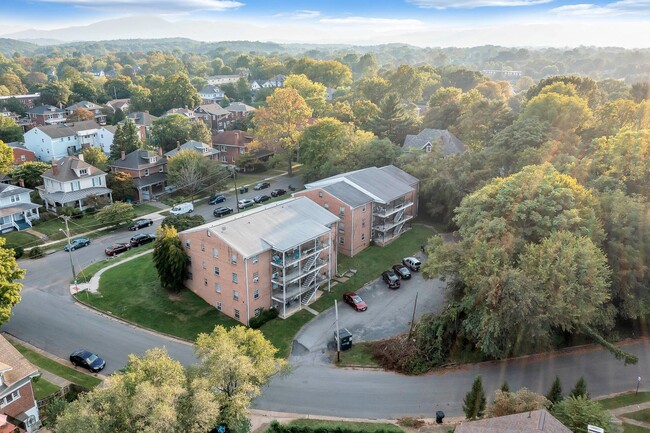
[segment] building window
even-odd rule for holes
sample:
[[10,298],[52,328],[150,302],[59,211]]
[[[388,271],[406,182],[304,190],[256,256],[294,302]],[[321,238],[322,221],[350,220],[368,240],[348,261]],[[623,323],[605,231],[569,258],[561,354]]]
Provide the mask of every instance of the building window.
[[204,261],[202,261],[202,267],[203,269],[207,269],[206,264],[206,262]]
[[201,251],[204,252],[205,252],[205,246],[202,242],[201,244]]
[[339,207],[339,214],[340,216],[344,216],[345,214],[345,208],[343,207]]
[[149,176],[150,172],[149,174],[149,169],[145,169],[144,172],[144,176]]
[[206,278],[204,278],[204,286],[206,286],[207,288],[208,283],[208,279]]
[[322,206],[327,210],[329,209],[329,205],[326,203]]
[[75,191],[80,190],[80,182],[78,181],[74,181],[71,183],[72,189],[72,191]]
[[221,302],[216,302],[216,308],[219,312],[220,310],[221,312],[222,308]]
[[86,175],[88,174],[88,170],[86,169],[80,169],[79,172],[80,175]]
[[237,256],[236,254],[232,254],[231,257],[231,264],[237,264]]
[[7,395],[2,399],[0,401],[0,407],[2,407],[6,406],[19,398],[20,398],[20,394],[18,390],[17,390]]
[[188,272],[188,280],[193,280],[193,276],[192,272]]
[[218,250],[217,248],[213,248],[213,256],[214,258],[218,258]]
[[216,293],[221,293],[221,287],[220,283],[215,283],[215,289]]
[[364,219],[362,219],[362,227],[365,227],[366,225],[366,220]]
[[259,289],[255,289],[254,292],[254,299],[258,299],[259,297]]
[[257,317],[261,314],[262,310],[262,308],[256,308],[255,311],[255,317]]
[[322,198],[323,196],[323,195],[322,191],[319,191],[318,196],[318,197]]
[[26,161],[26,157],[25,155],[21,155],[21,161],[24,161],[22,162]]
[[239,294],[237,290],[234,290],[233,293],[233,299],[236,301],[240,300],[239,299]]
[[10,201],[11,199],[11,203],[19,202],[20,200],[20,195],[12,195]]
[[362,208],[362,212],[366,212],[366,205],[364,204]]
[[254,272],[253,275],[253,282],[257,283],[259,280],[259,272]]
[[219,267],[215,266],[214,269],[214,273],[217,277],[218,275],[219,277],[220,273]]
[[255,263],[253,264],[258,263],[259,259],[259,257],[260,256],[256,255],[252,257],[252,262]]
[[164,166],[160,166],[159,168],[159,172],[164,172]]
[[234,283],[238,283],[238,277],[237,273],[232,273],[232,280]]
[[192,263],[192,257],[190,256],[187,257],[187,262],[190,267]]
[[186,248],[190,248],[190,239],[186,239],[185,244]]
[[238,309],[234,309],[234,317],[237,319],[241,318],[240,317],[240,313]]
[[97,187],[102,185],[102,178],[100,177],[95,177],[91,179],[93,180],[92,181],[93,187]]
[[361,235],[361,239],[362,241],[365,240],[365,233],[362,233]]
[[339,238],[339,244],[344,244],[344,238],[345,237],[341,236]]

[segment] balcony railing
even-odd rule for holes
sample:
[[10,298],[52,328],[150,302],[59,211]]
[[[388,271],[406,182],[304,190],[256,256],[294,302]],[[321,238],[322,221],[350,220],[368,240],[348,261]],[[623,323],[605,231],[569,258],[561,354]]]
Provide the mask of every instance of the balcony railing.
[[401,224],[403,224],[408,221],[414,218],[413,217],[412,215],[405,215],[403,219],[396,221],[391,222],[389,221],[385,221],[379,224],[373,225],[372,229],[380,232],[384,232],[388,231]]
[[413,201],[406,201],[386,206],[376,206],[373,210],[373,214],[379,217],[386,218],[395,213],[408,208],[413,205]]
[[398,232],[394,232],[389,234],[381,233],[375,234],[372,239],[372,241],[378,244],[384,244],[393,240],[397,238],[407,231],[411,228],[407,226],[402,229]]
[[319,273],[314,280],[308,285],[303,285],[296,282],[287,286],[285,290],[280,287],[272,290],[272,299],[282,303],[295,300],[301,295],[310,291],[315,287],[317,287],[328,280],[327,276]]
[[321,259],[317,259],[316,261],[310,269],[296,269],[290,272],[286,273],[284,278],[280,272],[276,272],[272,274],[271,282],[274,284],[280,285],[285,284],[289,285],[296,280],[299,279],[319,270],[329,263],[325,260]]
[[[300,260],[304,260],[325,250],[329,247],[329,243],[318,241],[313,247],[302,250],[297,249],[291,253],[284,253],[285,259],[284,267],[289,267],[293,265],[298,263]],[[273,266],[279,267],[283,267],[282,253],[275,252],[277,253],[273,254],[271,262]]]

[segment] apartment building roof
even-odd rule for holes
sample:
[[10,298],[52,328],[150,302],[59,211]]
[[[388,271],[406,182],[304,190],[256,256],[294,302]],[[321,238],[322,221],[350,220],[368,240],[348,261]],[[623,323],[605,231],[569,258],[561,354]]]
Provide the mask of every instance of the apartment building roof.
[[39,130],[51,138],[62,138],[72,136],[76,136],[82,133],[94,133],[102,127],[93,120],[86,120],[77,122],[54,125],[50,125],[38,126],[34,128]]
[[393,165],[390,165],[379,168],[383,171],[389,174],[394,177],[399,178],[410,185],[418,183],[419,179],[415,177]]
[[296,197],[263,206],[190,229],[181,233],[185,233],[208,230],[221,238],[245,257],[250,257],[271,249],[285,251],[305,242],[330,232],[329,226],[339,220],[339,218],[306,197]]
[[369,195],[349,184],[345,182],[337,182],[322,188],[324,190],[352,207],[357,207],[369,202],[372,202],[373,198]]

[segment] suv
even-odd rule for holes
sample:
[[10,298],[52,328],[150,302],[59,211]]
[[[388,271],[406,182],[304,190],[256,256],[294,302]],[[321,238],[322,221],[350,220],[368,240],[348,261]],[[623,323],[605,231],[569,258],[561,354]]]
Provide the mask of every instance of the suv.
[[392,271],[384,271],[382,274],[382,279],[387,283],[388,287],[392,289],[396,289],[400,287],[400,278]]
[[218,217],[222,217],[226,215],[231,214],[233,211],[233,209],[229,207],[220,207],[213,210],[213,216]]
[[255,203],[253,200],[249,199],[240,199],[238,203],[238,208],[241,209],[245,209],[249,207],[252,207]]
[[270,187],[270,183],[268,182],[259,182],[254,186],[254,190],[260,190],[265,189]]
[[421,263],[417,258],[413,257],[407,257],[402,260],[402,263],[412,271],[417,272],[419,271],[421,264]]
[[286,190],[285,190],[281,188],[278,188],[271,191],[271,196],[274,197],[278,197],[283,195],[286,194]]
[[209,200],[208,204],[210,205],[214,205],[225,201],[226,199],[226,197],[224,195],[220,194],[218,195],[212,196]]
[[131,247],[136,247],[144,244],[149,243],[155,240],[155,235],[153,234],[140,234],[133,236],[130,240],[129,245],[130,243]]
[[134,221],[132,225],[128,228],[129,230],[134,231],[153,225],[153,221],[150,219],[139,219]]

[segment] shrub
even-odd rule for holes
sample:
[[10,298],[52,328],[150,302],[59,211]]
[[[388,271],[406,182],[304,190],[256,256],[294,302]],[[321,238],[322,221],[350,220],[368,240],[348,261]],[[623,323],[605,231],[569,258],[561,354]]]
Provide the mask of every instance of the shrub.
[[17,259],[21,258],[24,254],[24,249],[22,246],[10,244],[5,244],[4,247],[6,249],[13,249],[14,253],[14,257]]
[[180,215],[170,215],[164,218],[160,226],[165,226],[174,227],[179,232],[204,224],[205,221],[202,215],[195,215],[184,214]]
[[268,310],[262,309],[261,313],[257,316],[250,319],[249,324],[251,328],[255,329],[259,328],[269,321],[274,319],[279,316],[279,312],[276,308],[272,308]]
[[423,420],[410,417],[403,417],[399,419],[398,418],[397,424],[403,427],[412,428],[419,428],[423,426],[424,425],[424,421]]
[[62,207],[57,209],[57,214],[61,216],[62,215],[69,216],[75,218],[79,218],[84,215],[83,214],[83,213],[79,208],[67,206]]
[[421,356],[419,350],[413,342],[408,340],[407,335],[402,335],[390,339],[377,342],[371,345],[371,350],[373,358],[377,360],[378,364],[383,368],[400,372],[406,374],[420,374],[426,372],[430,367]]
[[40,247],[36,246],[37,247],[33,247],[29,252],[28,256],[32,259],[36,259],[42,257],[43,257],[44,254],[42,249]]

